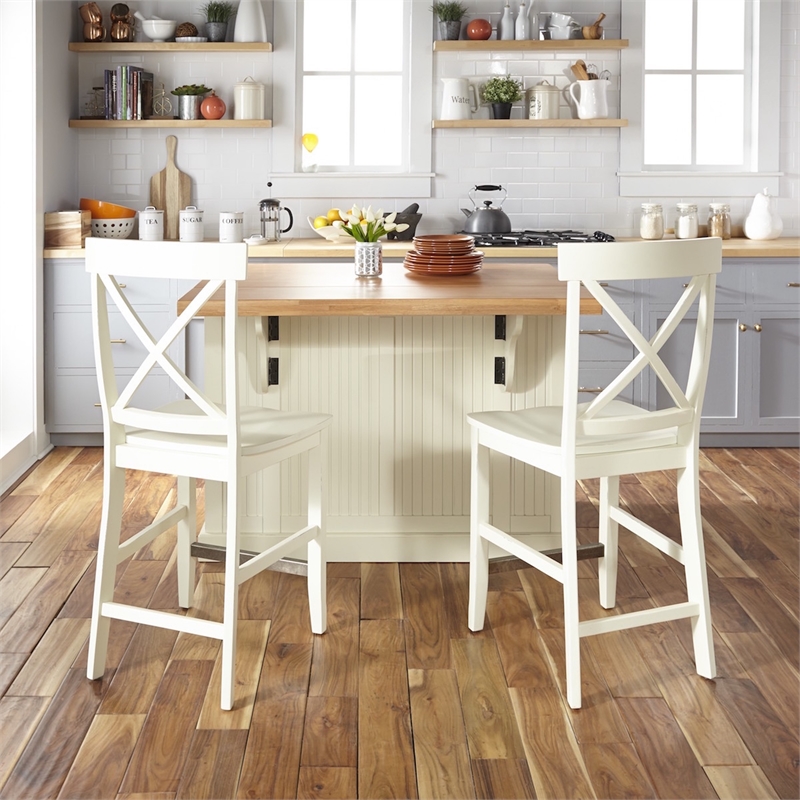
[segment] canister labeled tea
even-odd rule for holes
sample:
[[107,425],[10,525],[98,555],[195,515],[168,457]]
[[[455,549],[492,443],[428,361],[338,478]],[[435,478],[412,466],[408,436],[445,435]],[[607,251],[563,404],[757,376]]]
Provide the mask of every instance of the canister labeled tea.
[[180,242],[202,242],[204,238],[203,215],[203,211],[198,209],[194,206],[189,206],[180,211],[179,238]]
[[235,84],[233,92],[234,104],[234,119],[265,119],[265,88],[263,84],[254,81],[249,75],[243,82]]
[[244,212],[220,212],[219,219],[219,241],[223,243],[230,243],[241,242],[243,239],[243,222]]
[[143,211],[139,212],[139,239],[143,241],[162,241],[164,237],[164,211],[155,208],[155,206],[147,206]]

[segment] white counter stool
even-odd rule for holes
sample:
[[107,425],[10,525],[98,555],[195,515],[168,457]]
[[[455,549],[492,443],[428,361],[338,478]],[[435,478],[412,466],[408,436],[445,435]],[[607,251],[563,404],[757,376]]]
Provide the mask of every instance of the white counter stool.
[[[488,548],[491,543],[562,583],[564,599],[567,701],[573,709],[581,706],[580,637],[683,618],[691,619],[697,673],[710,679],[716,676],[699,499],[699,427],[710,357],[716,277],[721,268],[721,242],[720,238],[648,242],[559,244],[558,249],[558,278],[567,282],[567,309],[563,406],[468,414],[472,432],[470,578],[468,625],[473,632],[483,628],[487,596]],[[615,606],[618,524],[622,525],[685,566],[688,600],[677,604],[580,622],[578,600],[575,481],[600,477],[599,535],[605,554],[599,559],[600,601],[604,609]],[[561,477],[562,563],[526,545],[489,522],[489,475],[490,449]],[[590,403],[578,404],[580,297],[582,285],[595,297],[638,351],[629,365]],[[677,495],[682,540],[679,544],[619,507],[619,475],[677,469]],[[600,281],[688,278],[678,302],[649,343],[605,291]],[[666,389],[674,405],[660,410],[645,410],[616,398],[648,365]],[[695,327],[687,384],[682,388],[657,354],[681,323]]]
[[[239,585],[298,548],[307,544],[309,594],[312,632],[323,634],[326,624],[325,497],[326,434],[332,416],[321,413],[297,413],[239,406],[237,314],[237,285],[247,274],[247,244],[151,242],[90,238],[86,242],[86,268],[92,280],[93,335],[104,427],[104,493],[91,624],[87,674],[93,680],[104,673],[110,619],[120,619],[222,640],[221,707],[227,710],[233,708],[238,593]],[[178,604],[189,608],[194,593],[196,560],[190,552],[196,537],[195,481],[199,478],[227,484],[224,609],[222,623],[113,602],[116,566],[158,535],[177,525]],[[308,525],[240,565],[238,517],[240,487],[248,475],[302,453],[308,453]],[[208,398],[169,357],[167,350],[208,299],[223,286],[225,291],[224,406]],[[131,306],[115,276],[207,281],[196,297],[161,336],[155,336]],[[126,468],[178,476],[177,506],[122,544],[120,537]],[[113,364],[108,297],[131,328],[144,352],[141,364],[120,392]],[[186,397],[154,411],[136,407],[133,396],[150,371],[158,366]]]

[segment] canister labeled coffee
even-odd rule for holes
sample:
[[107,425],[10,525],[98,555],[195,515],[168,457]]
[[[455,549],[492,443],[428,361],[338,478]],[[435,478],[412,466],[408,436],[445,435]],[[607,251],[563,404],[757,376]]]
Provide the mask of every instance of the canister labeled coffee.
[[182,242],[202,242],[204,238],[203,215],[203,211],[198,209],[194,206],[188,206],[179,212],[180,216],[179,229],[179,240]]
[[241,242],[243,239],[243,222],[244,212],[220,212],[219,219],[219,241],[223,243],[230,243]]
[[164,237],[164,211],[155,208],[155,206],[147,206],[143,211],[139,212],[139,239],[143,241],[162,241]]

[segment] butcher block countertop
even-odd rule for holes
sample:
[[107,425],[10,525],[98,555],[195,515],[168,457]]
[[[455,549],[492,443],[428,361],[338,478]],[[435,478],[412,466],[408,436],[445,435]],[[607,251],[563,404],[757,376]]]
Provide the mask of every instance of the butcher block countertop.
[[[309,259],[348,258],[353,255],[354,245],[350,243],[333,244],[319,237],[288,239],[280,242],[249,247],[249,255],[254,258],[290,258]],[[723,241],[723,258],[800,258],[800,237],[784,237],[772,240],[758,241],[741,238],[734,238]],[[481,249],[486,259],[498,258],[519,260],[536,259],[556,259],[557,252],[555,247],[534,247],[530,248],[506,247]],[[382,240],[384,259],[403,258],[414,243],[386,240]],[[84,250],[80,248],[44,249],[43,258],[84,258]],[[642,241],[637,239],[621,239],[618,241]]]
[[[566,284],[560,281],[552,264],[532,263],[488,263],[475,273],[453,276],[430,276],[411,273],[399,262],[384,262],[382,278],[357,278],[352,264],[316,262],[256,263],[250,265],[247,279],[239,285],[238,307],[240,316],[387,316],[536,315],[563,316],[566,311]],[[200,316],[222,316],[224,312],[224,296],[221,290],[200,311]],[[587,293],[581,307],[585,314],[601,313],[601,306]],[[198,291],[197,286],[180,299],[178,307],[181,312]]]

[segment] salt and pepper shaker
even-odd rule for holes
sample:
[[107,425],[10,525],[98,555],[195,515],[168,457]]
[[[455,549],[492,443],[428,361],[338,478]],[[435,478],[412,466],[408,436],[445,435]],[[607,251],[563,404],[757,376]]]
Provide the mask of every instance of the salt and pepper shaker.
[[498,27],[498,40],[514,40],[515,36],[515,24],[510,5],[506,2]]

